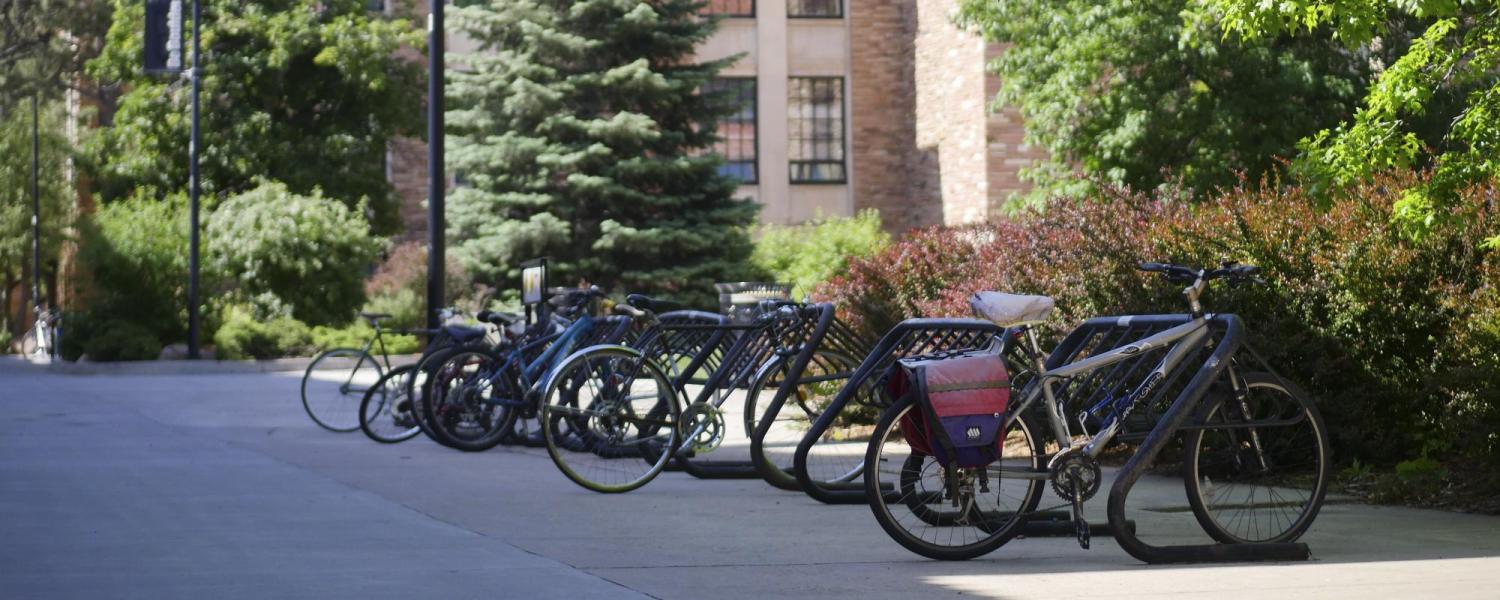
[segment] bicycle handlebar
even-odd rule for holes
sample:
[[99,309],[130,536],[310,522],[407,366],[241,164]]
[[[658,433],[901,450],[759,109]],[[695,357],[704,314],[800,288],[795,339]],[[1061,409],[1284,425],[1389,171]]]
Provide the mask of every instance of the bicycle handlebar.
[[1182,265],[1152,262],[1142,262],[1138,264],[1138,268],[1143,271],[1161,273],[1167,277],[1169,281],[1180,283],[1192,283],[1201,278],[1205,281],[1209,281],[1217,279],[1228,279],[1233,286],[1244,283],[1266,283],[1256,275],[1262,270],[1256,265],[1243,265],[1233,261],[1223,263],[1223,267],[1216,269],[1197,269]]

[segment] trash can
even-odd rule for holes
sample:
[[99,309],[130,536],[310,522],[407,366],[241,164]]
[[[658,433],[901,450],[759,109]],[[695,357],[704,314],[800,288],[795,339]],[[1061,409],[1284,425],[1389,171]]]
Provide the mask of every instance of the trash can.
[[758,314],[758,305],[761,301],[775,299],[790,300],[792,285],[772,282],[734,282],[714,284],[719,296],[721,313],[729,317],[731,322],[741,324],[753,321]]

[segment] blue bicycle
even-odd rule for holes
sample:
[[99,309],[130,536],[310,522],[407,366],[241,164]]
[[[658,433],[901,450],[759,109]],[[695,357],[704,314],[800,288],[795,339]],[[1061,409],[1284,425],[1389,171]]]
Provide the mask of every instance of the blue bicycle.
[[540,395],[536,389],[552,369],[576,349],[622,337],[630,324],[626,319],[591,317],[589,308],[604,295],[596,287],[560,293],[548,301],[549,308],[568,323],[559,329],[559,322],[544,313],[541,326],[520,343],[505,349],[481,348],[461,348],[446,357],[424,384],[420,409],[429,434],[441,444],[465,451],[483,451],[498,445],[514,432],[518,419],[535,419]]

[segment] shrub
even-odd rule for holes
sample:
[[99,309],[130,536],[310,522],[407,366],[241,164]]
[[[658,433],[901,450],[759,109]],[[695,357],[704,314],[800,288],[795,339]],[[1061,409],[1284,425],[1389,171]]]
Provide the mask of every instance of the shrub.
[[66,313],[63,317],[64,330],[59,339],[58,353],[64,360],[75,361],[86,354],[90,361],[104,362],[122,360],[146,360],[158,358],[162,345],[156,334],[140,324],[129,320],[101,317],[96,313]]
[[[102,361],[101,355],[91,347],[91,336],[106,329],[88,327],[90,322],[119,321],[129,322],[152,334],[158,344],[186,339],[186,300],[188,237],[186,199],[181,194],[154,201],[150,190],[143,190],[134,199],[102,205],[93,215],[79,220],[80,236],[79,256],[82,302],[89,314],[80,321],[76,315],[64,322],[72,342],[79,344],[76,349]],[[203,275],[204,289],[210,289],[215,275],[206,271]]]
[[751,260],[755,267],[769,274],[775,281],[794,284],[793,296],[799,298],[808,294],[818,285],[835,275],[844,273],[850,258],[866,257],[879,251],[890,243],[890,236],[882,229],[878,211],[866,210],[854,217],[844,218],[821,218],[802,225],[790,226],[762,225]]
[[1229,258],[1263,266],[1269,286],[1237,288],[1214,286],[1203,300],[1210,309],[1241,314],[1249,327],[1251,344],[1288,377],[1302,384],[1322,404],[1340,461],[1359,459],[1386,465],[1419,455],[1455,452],[1500,461],[1500,370],[1500,259],[1477,245],[1500,224],[1495,183],[1464,190],[1462,208],[1419,240],[1407,238],[1389,222],[1390,210],[1417,174],[1376,181],[1321,211],[1302,189],[1244,185],[1196,206],[1109,190],[1090,202],[1053,201],[1044,210],[977,227],[928,229],[914,234],[870,258],[853,260],[847,273],[818,288],[817,297],[840,302],[846,317],[878,334],[899,319],[915,316],[967,316],[966,296],[981,289],[1052,295],[1059,303],[1048,329],[1059,334],[1088,316],[1149,312],[1183,312],[1180,287],[1134,270],[1137,260],[1158,260],[1207,265]]
[[[360,348],[374,336],[374,330],[362,320],[346,327],[340,328],[322,326],[312,327],[311,336],[312,345],[319,351],[340,347],[353,348]],[[394,334],[386,330],[382,335],[387,353],[393,354],[411,354],[419,352],[422,347],[415,335]],[[370,350],[375,354],[381,350],[378,344]]]
[[312,344],[312,335],[307,325],[291,317],[281,316],[268,319],[258,318],[245,308],[235,307],[230,309],[213,337],[216,348],[216,356],[221,359],[237,359],[250,358],[263,359],[306,354]]
[[206,230],[211,243],[207,247],[208,263],[225,278],[238,298],[270,293],[289,305],[295,318],[313,324],[345,323],[365,301],[362,281],[380,249],[380,242],[371,236],[365,217],[334,200],[324,199],[317,191],[308,196],[293,194],[280,182],[266,181],[256,188],[223,201],[208,220]]
[[[425,327],[427,267],[427,248],[417,242],[405,242],[394,247],[387,258],[364,284],[368,300],[365,311],[390,314],[394,317],[388,323],[394,327]],[[458,303],[474,292],[474,281],[454,255],[446,255],[445,282],[445,302],[449,304]]]

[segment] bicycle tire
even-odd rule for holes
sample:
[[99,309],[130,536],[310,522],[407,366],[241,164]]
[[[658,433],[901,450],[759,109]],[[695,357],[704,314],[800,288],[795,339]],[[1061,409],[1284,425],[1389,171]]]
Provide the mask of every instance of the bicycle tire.
[[[1235,399],[1222,391],[1210,396],[1203,409],[1202,427],[1184,433],[1184,484],[1192,511],[1205,532],[1220,543],[1264,543],[1296,541],[1311,525],[1326,498],[1329,476],[1328,429],[1315,405],[1296,386],[1269,373],[1255,372],[1241,375],[1247,389],[1246,402],[1237,409]],[[1253,487],[1241,502],[1225,502],[1237,487],[1258,480],[1266,484],[1260,493]],[[1235,427],[1233,410],[1253,420],[1288,423],[1282,426]],[[1301,495],[1304,504],[1292,515],[1285,509],[1294,507],[1287,498]],[[1292,462],[1312,444],[1307,458],[1313,463]],[[1246,472],[1244,464],[1259,465],[1259,473]],[[1258,518],[1261,513],[1267,516],[1264,531]],[[1271,474],[1267,458],[1280,470]],[[1303,424],[1311,426],[1299,436],[1297,430]],[[1248,526],[1250,530],[1236,529],[1234,525]],[[1225,427],[1212,428],[1216,422]]]
[[[768,417],[781,424],[773,424],[758,444],[751,444],[751,460],[762,465],[760,471],[769,484],[782,489],[799,489],[799,484],[792,470],[796,448],[801,439],[798,430],[806,430],[838,392],[838,384],[827,390],[810,389],[800,384],[775,415]],[[790,362],[789,358],[776,358],[748,387],[745,398],[744,425],[747,437],[752,437],[757,427],[769,416],[765,414],[784,378]],[[851,372],[858,367],[859,361],[842,352],[818,350],[809,362],[806,373]],[[824,479],[829,483],[841,483],[850,481],[863,472],[863,464],[835,466],[827,471],[833,475]]]
[[[899,421],[916,406],[911,398],[901,398],[884,412],[872,436],[865,460],[864,484],[868,503],[878,523],[893,540],[914,553],[937,560],[967,560],[992,552],[1014,537],[1041,499],[1046,485],[1042,479],[1004,478],[1004,473],[1011,469],[1039,472],[1044,470],[1042,430],[1035,426],[1029,414],[1022,413],[1008,432],[1001,461],[985,467],[986,487],[1001,489],[976,492],[973,504],[950,508],[944,489],[942,468],[932,457],[916,451],[904,442]],[[1011,486],[1009,496],[1003,486],[1012,481],[1021,487]],[[881,468],[899,464],[898,469]]]
[[434,438],[448,447],[468,452],[484,451],[498,445],[506,430],[512,426],[516,413],[505,401],[519,401],[518,385],[508,373],[494,373],[495,369],[505,364],[503,356],[493,350],[474,348],[461,348],[447,356],[423,385],[424,393],[421,402],[422,417]]
[[[365,392],[384,375],[384,370],[371,354],[360,349],[350,348],[335,348],[317,355],[305,371],[300,388],[303,406],[310,418],[319,426],[330,431],[345,433],[359,429],[358,411]],[[315,378],[314,373],[320,371],[337,371],[347,368],[347,375],[338,375],[331,378]]]
[[360,406],[360,428],[365,435],[376,442],[391,444],[407,441],[421,433],[421,428],[416,425],[416,419],[410,399],[409,391],[414,387],[409,383],[419,372],[416,363],[396,368],[387,373],[365,393]]
[[442,434],[432,429],[426,417],[426,394],[431,393],[430,384],[436,371],[446,360],[450,356],[464,349],[473,349],[473,346],[447,346],[433,351],[423,356],[417,363],[417,367],[422,376],[413,378],[407,381],[408,395],[413,404],[417,425],[421,433],[429,439],[446,447],[453,447]]
[[[656,477],[674,457],[681,435],[679,428],[681,412],[680,400],[670,379],[651,361],[634,350],[621,347],[597,347],[576,353],[561,363],[546,384],[539,418],[548,453],[559,470],[570,480],[584,488],[601,493],[624,493],[641,487]],[[578,393],[562,394],[563,381],[578,382],[571,388]],[[620,477],[608,478],[607,473],[620,473]],[[650,380],[637,388],[637,382]]]

